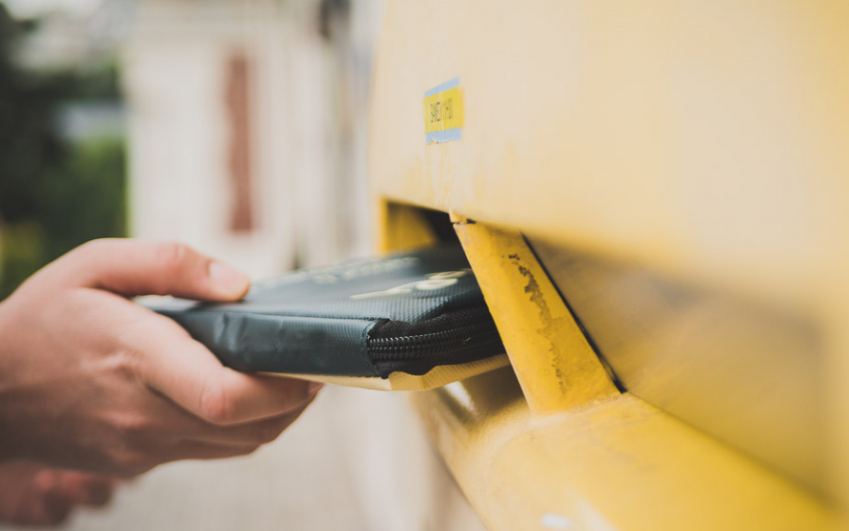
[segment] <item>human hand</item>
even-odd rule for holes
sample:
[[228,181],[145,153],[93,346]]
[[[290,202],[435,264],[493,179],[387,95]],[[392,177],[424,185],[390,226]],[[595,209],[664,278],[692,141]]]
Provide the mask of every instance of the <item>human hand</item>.
[[170,295],[208,301],[235,301],[244,296],[250,286],[247,277],[181,244],[99,239],[79,247],[35,274],[0,306],[0,460],[25,459],[55,466],[119,476],[137,475],[161,463],[183,459],[211,459],[246,454],[277,437],[311,402],[321,385],[298,380],[240,373],[223,366],[211,353],[174,322],[131,302],[128,297],[145,294]]
[[76,506],[100,507],[108,503],[115,483],[114,479],[79,472],[55,470],[34,463],[22,462],[0,463],[0,522],[9,523],[22,526],[40,526],[57,525],[64,521]]

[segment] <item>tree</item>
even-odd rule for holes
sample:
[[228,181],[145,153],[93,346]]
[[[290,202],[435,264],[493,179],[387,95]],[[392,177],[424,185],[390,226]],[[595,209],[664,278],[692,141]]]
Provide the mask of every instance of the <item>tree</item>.
[[62,105],[70,101],[118,98],[117,70],[112,66],[83,74],[75,71],[47,72],[30,71],[15,63],[15,50],[27,32],[37,27],[37,21],[16,21],[9,14],[0,3],[0,217],[0,233],[2,248],[2,269],[0,273],[0,298],[7,296],[24,279],[46,263],[91,238],[124,236],[126,210],[125,159],[122,139],[108,138],[95,139],[79,144],[62,137],[57,130],[57,117]]

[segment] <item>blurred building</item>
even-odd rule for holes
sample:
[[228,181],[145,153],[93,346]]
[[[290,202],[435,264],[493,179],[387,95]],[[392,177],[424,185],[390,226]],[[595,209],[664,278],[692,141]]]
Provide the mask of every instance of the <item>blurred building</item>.
[[12,2],[8,5],[16,15],[23,17],[35,17],[38,22],[21,49],[20,59],[27,67],[40,70],[85,69],[105,60],[111,60],[116,47],[130,29],[135,7],[135,0],[104,0],[83,2],[65,1],[61,9],[48,5],[42,6],[46,11],[38,10],[38,3]]
[[151,0],[136,4],[135,21],[122,53],[126,93],[131,111],[129,128],[132,234],[145,238],[185,240],[260,277],[298,266],[331,262],[340,258],[369,252],[363,154],[366,100],[374,29],[378,21],[378,7],[364,3],[350,8],[346,2],[319,2]]

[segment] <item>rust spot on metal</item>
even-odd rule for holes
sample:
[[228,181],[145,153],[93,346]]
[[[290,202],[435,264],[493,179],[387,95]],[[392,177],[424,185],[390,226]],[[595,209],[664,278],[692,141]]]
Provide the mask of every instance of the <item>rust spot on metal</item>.
[[520,274],[527,279],[527,283],[524,288],[524,292],[530,295],[530,301],[538,308],[540,319],[544,326],[536,331],[549,342],[548,355],[552,369],[554,372],[561,391],[565,391],[565,382],[558,363],[558,358],[555,347],[551,340],[559,326],[565,325],[564,318],[553,318],[552,314],[533,272],[528,268],[520,264],[521,259],[518,254],[512,254],[507,256],[517,268]]

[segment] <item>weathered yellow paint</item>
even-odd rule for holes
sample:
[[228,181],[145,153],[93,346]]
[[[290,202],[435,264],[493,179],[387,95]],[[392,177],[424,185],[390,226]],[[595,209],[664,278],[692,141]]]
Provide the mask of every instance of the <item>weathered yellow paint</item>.
[[483,224],[457,220],[455,227],[493,316],[529,405],[534,412],[547,413],[562,411],[594,401],[617,395],[618,391],[555,288],[518,231],[497,229]]
[[376,204],[376,233],[375,238],[377,251],[381,253],[410,250],[434,244],[438,239],[430,226],[424,218],[420,210],[408,205],[377,199]]
[[511,371],[500,370],[411,397],[434,442],[464,492],[491,531],[512,531],[558,529],[541,525],[546,521],[567,522],[569,530],[594,531],[626,530],[631,531],[822,531],[834,528],[834,517],[804,490],[628,393],[545,418],[532,414]]
[[[541,510],[575,516],[578,529],[804,529],[826,528],[830,511],[845,519],[849,505],[849,326],[849,253],[843,232],[849,223],[849,27],[849,3],[829,0],[725,0],[679,3],[657,0],[629,3],[528,0],[522,3],[492,0],[483,9],[477,2],[389,0],[374,81],[369,162],[374,194],[383,199],[461,213],[478,221],[639,267],[667,279],[742,296],[781,311],[798,313],[815,323],[824,349],[821,405],[829,420],[825,437],[812,436],[799,462],[813,461],[829,475],[815,486],[828,500],[820,499],[757,461],[764,456],[743,454],[628,394],[549,415],[531,415],[519,390],[490,374],[414,397],[440,451],[474,506],[493,529],[540,529]],[[462,140],[429,146],[422,141],[422,93],[456,75],[463,79],[464,121]],[[536,409],[536,379],[520,368],[527,358],[546,355],[545,342],[531,329],[525,340],[541,342],[541,349],[513,358],[529,401]],[[495,247],[489,258],[473,266],[482,278],[511,262],[496,263]],[[675,370],[645,366],[645,372],[662,371],[656,385],[676,389]],[[380,226],[395,233],[383,246],[407,247],[397,227]],[[741,349],[740,363],[759,366]],[[518,281],[511,290],[523,295],[526,284]]]
[[[411,393],[410,398],[441,455],[468,499],[491,531],[541,530],[543,521],[569,522],[573,529],[591,531],[767,530],[774,531],[827,531],[837,527],[837,517],[828,505],[805,489],[636,397],[615,392],[603,385],[592,391],[578,387],[570,398],[552,392],[561,389],[551,364],[540,363],[555,345],[566,368],[561,374],[565,381],[575,369],[563,344],[573,343],[572,353],[599,363],[592,350],[575,336],[557,338],[553,346],[545,326],[535,326],[527,278],[518,268],[525,258],[545,300],[559,317],[567,309],[518,232],[469,222],[456,214],[452,219],[501,331],[514,368],[498,370],[430,391]],[[394,223],[379,227],[390,251],[411,247],[399,235],[410,234],[417,243],[425,227],[403,228],[403,223],[426,224],[413,206],[387,204],[387,219]],[[588,371],[596,376],[588,381],[610,381],[600,364]],[[569,330],[574,324],[570,316],[559,324]],[[536,325],[542,323],[536,310]]]
[[[836,527],[835,515],[822,501],[792,482],[630,394],[619,394],[575,326],[573,319],[519,233],[453,217],[453,221],[501,331],[515,370],[501,369],[430,391],[412,393],[409,397],[453,475],[489,529],[496,531],[544,530],[543,522],[568,522],[572,529],[590,531],[681,531],[721,530],[826,531]],[[551,362],[563,364],[560,376],[567,382],[583,363],[594,377],[583,382],[585,389],[575,385],[575,395],[563,396]],[[395,223],[424,223],[411,206],[391,205]],[[561,318],[555,327],[546,327],[531,298],[538,293],[553,316]],[[399,226],[381,227],[395,235],[422,233]],[[396,250],[409,247],[402,239],[387,239]],[[538,285],[527,292],[528,274],[532,274]],[[558,356],[546,357],[553,346]]]
[[[519,4],[505,0],[486,2],[389,0],[386,7],[373,85],[369,153],[370,177],[382,196],[450,211],[607,256],[642,264],[672,277],[736,290],[798,309],[815,307],[828,284],[825,268],[833,260],[849,206],[849,71],[849,3],[837,0],[723,0],[675,3],[664,0],[609,2],[527,0]],[[462,80],[465,113],[462,140],[428,147],[422,139],[422,94],[454,76]]]

